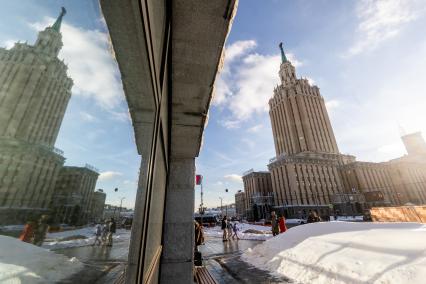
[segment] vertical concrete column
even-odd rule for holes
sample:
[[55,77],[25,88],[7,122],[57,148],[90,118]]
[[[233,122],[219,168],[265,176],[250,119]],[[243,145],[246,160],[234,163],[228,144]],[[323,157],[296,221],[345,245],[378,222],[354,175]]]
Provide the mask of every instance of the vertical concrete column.
[[195,163],[195,158],[172,158],[170,162],[168,185],[166,193],[166,199],[163,238],[163,250],[161,262],[161,283],[193,283],[193,258],[194,236],[194,219],[193,221],[194,207]]

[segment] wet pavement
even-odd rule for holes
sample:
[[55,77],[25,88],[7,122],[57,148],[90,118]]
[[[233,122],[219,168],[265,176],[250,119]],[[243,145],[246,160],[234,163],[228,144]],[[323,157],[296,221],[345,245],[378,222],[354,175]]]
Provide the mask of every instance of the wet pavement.
[[123,241],[116,241],[112,247],[104,246],[89,246],[77,247],[60,249],[53,251],[56,253],[65,255],[71,258],[74,257],[84,264],[85,268],[77,274],[72,276],[68,279],[62,281],[61,283],[77,283],[81,284],[90,283],[114,283],[115,277],[108,276],[112,271],[114,275],[121,273],[114,270],[124,270],[127,260],[129,248],[129,240]]
[[244,283],[257,283],[261,284],[272,283],[292,283],[290,279],[282,277],[277,277],[273,276],[267,271],[258,269],[243,261],[240,257],[242,253],[249,248],[252,248],[263,241],[249,240],[239,240],[223,242],[221,238],[207,238],[205,244],[206,245],[199,246],[199,250],[202,252],[203,258],[203,263],[219,284]]

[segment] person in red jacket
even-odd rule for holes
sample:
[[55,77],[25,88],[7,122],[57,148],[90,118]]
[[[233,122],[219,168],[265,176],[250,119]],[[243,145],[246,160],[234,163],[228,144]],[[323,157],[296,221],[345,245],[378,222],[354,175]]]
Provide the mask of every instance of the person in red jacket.
[[33,242],[34,237],[35,225],[36,225],[34,221],[31,221],[27,222],[21,234],[20,235],[19,239],[24,242],[31,243]]
[[287,231],[287,226],[286,228],[285,220],[284,216],[280,216],[279,219],[279,223],[280,233],[283,233]]

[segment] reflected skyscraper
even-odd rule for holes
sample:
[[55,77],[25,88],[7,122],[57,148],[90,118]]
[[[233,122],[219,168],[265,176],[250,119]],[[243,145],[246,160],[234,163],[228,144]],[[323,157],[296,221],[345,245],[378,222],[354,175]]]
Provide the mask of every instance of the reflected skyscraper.
[[67,74],[67,65],[57,57],[63,45],[60,30],[63,16],[67,13],[63,7],[61,13],[53,25],[46,28],[40,32],[34,45],[23,43],[17,43],[9,50],[0,47],[0,223],[13,223],[25,221],[30,215],[47,212],[51,201],[57,176],[65,161],[61,151],[54,148],[63,117],[70,98],[73,81]]

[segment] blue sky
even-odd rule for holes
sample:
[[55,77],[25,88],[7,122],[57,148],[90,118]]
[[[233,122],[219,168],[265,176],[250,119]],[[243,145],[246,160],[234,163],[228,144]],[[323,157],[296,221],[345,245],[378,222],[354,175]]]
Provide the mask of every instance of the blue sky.
[[[241,178],[243,172],[250,169],[266,170],[269,159],[275,156],[267,104],[273,89],[278,83],[279,54],[278,43],[282,40],[289,58],[296,67],[298,76],[305,77],[318,86],[326,101],[340,151],[352,154],[362,161],[383,161],[405,154],[404,148],[399,138],[401,130],[408,132],[421,130],[426,136],[426,93],[423,80],[426,76],[426,38],[423,33],[426,22],[426,4],[423,0],[389,1],[358,0],[300,0],[296,1],[262,0],[241,0],[235,20],[226,44],[225,65],[217,80],[215,95],[200,157],[196,160],[197,172],[204,175],[205,205],[217,206],[223,196],[225,204],[233,202],[235,191],[243,189]],[[126,206],[133,207],[140,159],[135,149],[133,133],[116,65],[109,53],[105,27],[100,19],[97,1],[12,1],[0,0],[0,46],[10,47],[13,42],[19,40],[33,43],[37,32],[53,21],[63,4],[68,10],[63,26],[64,46],[61,56],[69,66],[69,73],[75,82],[73,92],[56,145],[65,152],[68,165],[92,164],[102,172],[97,187],[107,191],[107,202],[116,204],[122,196]],[[196,190],[196,208],[199,203],[199,186]],[[111,191],[116,187],[120,188],[118,194]]]

